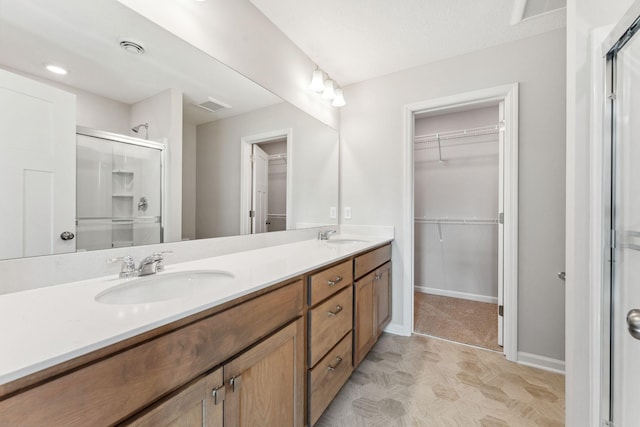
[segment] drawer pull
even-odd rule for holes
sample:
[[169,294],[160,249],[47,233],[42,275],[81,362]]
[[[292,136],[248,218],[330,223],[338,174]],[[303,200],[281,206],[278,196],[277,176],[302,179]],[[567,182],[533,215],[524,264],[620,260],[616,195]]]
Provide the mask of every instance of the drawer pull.
[[219,387],[215,388],[212,391],[212,396],[214,400],[214,405],[217,405],[221,403],[225,400],[225,393],[226,389],[223,385]]
[[327,366],[328,371],[335,371],[336,367],[344,360],[340,357],[338,355],[335,359],[335,362],[332,366],[331,364]]
[[335,309],[335,311],[328,311],[327,315],[329,316],[327,317],[333,317],[340,313],[343,309],[343,307],[339,305],[337,305]]
[[344,279],[340,276],[336,276],[336,278],[332,280],[328,280],[327,282],[328,286],[333,286],[342,281]]
[[382,278],[382,274],[375,274],[374,279],[375,280],[380,280]]

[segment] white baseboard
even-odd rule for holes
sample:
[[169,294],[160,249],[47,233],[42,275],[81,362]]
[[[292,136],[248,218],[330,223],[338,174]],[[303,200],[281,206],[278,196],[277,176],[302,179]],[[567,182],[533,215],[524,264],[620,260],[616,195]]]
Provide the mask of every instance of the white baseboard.
[[533,367],[556,373],[565,374],[565,361],[560,360],[546,357],[524,352],[518,352],[517,357],[517,363],[524,365]]
[[496,297],[474,294],[455,291],[434,288],[422,286],[414,286],[415,291],[418,292],[436,295],[456,298],[477,301],[487,303],[498,304],[498,298]]
[[411,331],[407,331],[405,327],[401,324],[394,323],[390,323],[384,330],[384,332],[396,335],[405,336],[409,336],[411,335]]

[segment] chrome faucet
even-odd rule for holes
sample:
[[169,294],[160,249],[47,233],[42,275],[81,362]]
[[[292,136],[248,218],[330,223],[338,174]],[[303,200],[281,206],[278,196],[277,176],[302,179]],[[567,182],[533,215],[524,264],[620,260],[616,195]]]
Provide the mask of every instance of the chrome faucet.
[[163,270],[165,266],[161,263],[164,259],[164,255],[160,252],[156,252],[151,255],[144,258],[140,263],[138,270],[138,276],[144,276],[154,274]]
[[334,234],[338,231],[334,230],[321,230],[318,234],[318,240],[328,240],[330,235]]
[[165,251],[163,252],[156,252],[151,255],[144,258],[140,263],[138,268],[135,267],[135,263],[132,257],[130,256],[119,257],[107,260],[107,263],[122,262],[121,271],[119,275],[120,278],[129,278],[139,276],[144,276],[154,274],[164,270],[164,266],[163,262],[165,254],[172,253],[171,251]]

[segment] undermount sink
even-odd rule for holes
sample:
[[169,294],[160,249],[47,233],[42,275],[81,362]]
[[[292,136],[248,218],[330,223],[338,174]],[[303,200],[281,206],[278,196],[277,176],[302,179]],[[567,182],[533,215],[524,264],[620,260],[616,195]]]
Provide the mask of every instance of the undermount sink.
[[336,238],[331,238],[325,241],[330,244],[343,245],[359,243],[368,243],[368,241],[364,240],[356,239]]
[[214,286],[218,286],[230,283],[234,280],[234,275],[230,272],[214,270],[204,270],[169,273],[161,273],[132,280],[105,290],[96,295],[95,301],[106,304],[134,304],[158,302],[187,297],[196,295]]

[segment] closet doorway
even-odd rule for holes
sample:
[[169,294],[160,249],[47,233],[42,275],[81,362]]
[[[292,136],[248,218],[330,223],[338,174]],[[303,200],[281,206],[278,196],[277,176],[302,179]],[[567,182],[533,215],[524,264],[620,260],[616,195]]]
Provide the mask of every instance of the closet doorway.
[[286,129],[242,138],[241,151],[242,164],[241,171],[242,192],[241,205],[241,234],[252,234],[285,230],[290,229],[290,213],[291,175],[291,129]]
[[411,213],[409,242],[411,287],[405,290],[405,297],[411,301],[414,332],[503,352],[509,360],[516,360],[517,300],[517,109],[517,84],[408,106],[407,115],[410,143],[407,159],[411,177],[410,187]]

